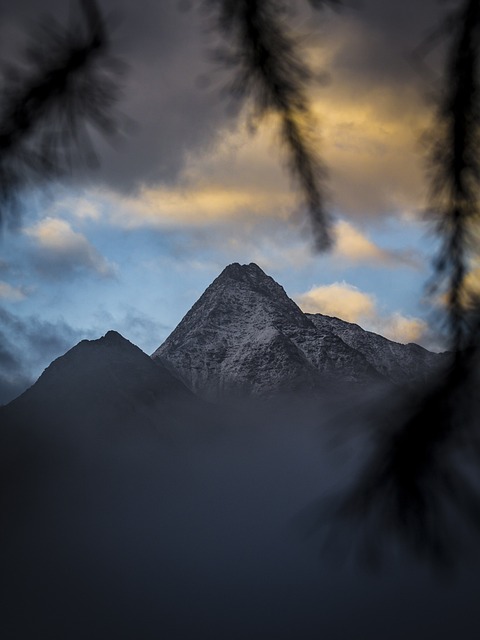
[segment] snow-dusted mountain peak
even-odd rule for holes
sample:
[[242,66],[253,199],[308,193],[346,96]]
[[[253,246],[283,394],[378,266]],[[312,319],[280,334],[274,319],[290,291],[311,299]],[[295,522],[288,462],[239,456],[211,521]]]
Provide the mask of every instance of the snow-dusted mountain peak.
[[234,263],[227,266],[205,291],[168,338],[151,356],[174,372],[191,390],[212,400],[227,395],[270,395],[290,389],[321,389],[327,384],[383,382],[404,382],[416,376],[422,377],[432,354],[406,345],[396,345],[392,349],[389,341],[336,318],[304,314],[278,283],[254,263],[243,265]]
[[284,302],[288,301],[288,305],[292,302],[288,297],[284,289],[270,276],[265,273],[257,264],[253,263],[242,265],[238,263],[232,263],[226,267],[207,289],[205,293],[209,292],[212,287],[214,291],[220,288],[228,288],[231,292],[248,291],[272,299],[280,298]]

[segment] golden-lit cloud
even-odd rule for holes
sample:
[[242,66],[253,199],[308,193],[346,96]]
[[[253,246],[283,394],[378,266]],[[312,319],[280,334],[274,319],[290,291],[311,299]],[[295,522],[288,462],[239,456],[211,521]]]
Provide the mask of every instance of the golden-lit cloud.
[[296,301],[304,312],[311,313],[320,313],[340,318],[349,322],[357,322],[361,320],[374,317],[375,313],[375,301],[373,297],[360,291],[357,288],[345,283],[335,283],[330,285],[314,287],[309,291],[295,297]]
[[404,343],[420,343],[427,331],[427,325],[423,320],[416,318],[411,318],[403,316],[398,312],[386,318],[381,319],[377,326],[373,325],[372,330],[376,330],[377,332],[394,341]]
[[[321,96],[314,97],[319,130],[319,151],[327,166],[328,172],[329,206],[332,210],[352,218],[380,216],[416,211],[425,205],[425,187],[419,143],[420,134],[425,128],[428,114],[413,92],[398,95],[393,88],[384,87],[357,96],[351,95],[343,88],[325,89]],[[190,156],[178,183],[143,187],[134,195],[127,197],[111,194],[115,208],[112,212],[112,222],[128,227],[147,226],[205,226],[234,219],[268,217],[285,220],[302,206],[301,198],[286,169],[284,153],[276,146],[276,119],[272,117],[262,122],[256,133],[252,135],[245,121],[235,130],[223,130],[211,146]],[[392,101],[403,103],[393,110]],[[369,251],[365,244],[356,251]]]
[[[368,46],[368,36],[355,21],[343,20],[335,23],[331,34],[323,33],[321,39],[312,43],[307,52],[314,69],[331,71],[331,82],[313,87],[310,95],[314,120],[311,138],[327,168],[327,204],[334,214],[342,218],[384,216],[415,211],[425,206],[425,185],[421,139],[430,122],[430,111],[416,86],[383,77],[358,76],[348,67],[339,63],[344,51],[359,50],[363,57]],[[272,115],[263,118],[252,133],[247,104],[234,126],[224,124],[210,143],[187,153],[181,173],[175,183],[154,184],[150,181],[129,197],[113,196],[112,222],[128,227],[149,226],[163,227],[180,226],[204,226],[232,220],[266,217],[284,220],[302,206],[302,200],[287,169],[285,150],[279,146],[279,119]],[[356,249],[358,255],[373,251],[365,245]]]
[[[407,88],[402,93],[392,87],[375,87],[366,92],[349,92],[345,87],[336,87],[331,90],[325,89],[324,93],[316,97],[315,107],[322,137],[322,153],[329,171],[332,199],[335,209],[351,216],[374,216],[385,215],[400,211],[414,211],[424,207],[426,194],[423,160],[420,140],[428,125],[430,114],[415,92]],[[392,102],[396,103],[393,109]]]
[[341,219],[336,225],[335,230],[335,240],[334,253],[336,256],[356,262],[372,262],[389,263],[396,260],[396,256],[382,249],[363,234],[351,224]]
[[[312,92],[314,112],[317,119],[321,153],[328,167],[334,207],[349,216],[379,216],[400,211],[416,211],[426,205],[425,162],[424,134],[432,126],[432,105],[426,99],[424,87],[404,53],[394,50],[383,32],[371,28],[353,13],[330,20],[329,29],[322,29],[320,23],[312,32],[308,50],[309,62],[318,74],[326,71],[330,77],[328,83],[318,84]],[[385,64],[394,66],[391,73],[385,73]]]
[[[365,68],[361,74],[341,62],[345,52],[358,53],[359,59],[368,57],[371,36],[359,22],[344,17],[330,22],[332,28],[310,42],[307,53],[312,66],[319,73],[327,69],[331,74],[331,81],[312,88],[310,95],[314,120],[311,138],[327,168],[327,205],[336,217],[350,219],[411,213],[425,207],[426,190],[421,139],[431,121],[430,109],[415,84],[397,77],[369,75]],[[272,115],[263,118],[252,132],[247,103],[235,124],[223,122],[210,142],[185,153],[182,169],[174,182],[157,183],[146,178],[144,185],[128,196],[115,192],[103,193],[111,202],[110,223],[130,228],[148,226],[160,228],[198,226],[202,227],[231,221],[273,218],[283,222],[302,207],[302,201],[287,168],[285,150],[279,146],[279,119]],[[341,231],[339,252],[347,248],[352,258],[384,260],[387,256],[351,234],[347,239],[345,226]],[[97,211],[79,209],[79,216],[93,216]]]
[[364,292],[353,286],[344,282],[323,286],[313,287],[310,291],[295,296],[295,300],[302,310],[307,313],[319,313],[330,316],[337,317],[346,321],[358,324],[364,329],[378,333],[394,341],[403,343],[420,342],[428,329],[426,323],[422,319],[405,317],[399,313],[384,315],[379,311],[375,296]]
[[214,144],[203,150],[189,155],[180,180],[176,183],[144,186],[133,195],[125,196],[112,192],[97,192],[96,196],[106,201],[109,211],[108,217],[111,223],[129,228],[148,226],[156,228],[189,227],[204,227],[232,221],[244,221],[248,224],[252,220],[266,218],[287,219],[299,205],[291,189],[289,176],[273,154],[275,147],[269,129],[259,130],[256,136],[249,135],[247,122],[243,120],[235,130],[226,129],[220,132]]
[[163,228],[182,227],[202,227],[231,220],[243,218],[247,221],[271,207],[270,197],[266,194],[242,191],[214,186],[201,185],[182,189],[163,187],[144,189],[134,198],[124,198],[118,199],[111,194],[112,206],[111,220],[128,228],[147,226]]
[[55,277],[61,277],[65,274],[80,269],[90,270],[102,277],[111,277],[114,273],[113,267],[90,243],[84,235],[75,231],[67,221],[50,217],[47,217],[33,226],[26,228],[25,232],[34,242],[36,251],[35,256],[37,266],[43,271]]

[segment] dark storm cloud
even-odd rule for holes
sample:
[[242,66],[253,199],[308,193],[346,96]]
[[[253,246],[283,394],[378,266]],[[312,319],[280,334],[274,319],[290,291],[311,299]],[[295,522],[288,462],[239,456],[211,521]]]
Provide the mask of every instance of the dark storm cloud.
[[334,68],[325,70],[331,74],[331,81],[335,83],[335,72],[347,71],[352,82],[364,85],[367,90],[370,85],[382,83],[389,86],[416,85],[419,90],[431,89],[425,85],[436,79],[436,74],[433,70],[438,63],[438,51],[436,45],[428,46],[427,42],[443,22],[446,14],[445,4],[434,0],[426,0],[421,3],[410,0],[404,2],[375,0],[350,0],[342,12],[326,23],[320,13],[312,22],[312,38],[320,43],[325,41],[334,43],[342,31],[350,34],[345,43],[338,51],[334,59]]
[[420,3],[414,0],[396,1],[385,2],[384,0],[362,0],[357,3],[358,7],[356,14],[361,21],[369,24],[372,30],[380,32],[388,33],[392,47],[403,47],[407,48],[417,46],[418,40],[428,35],[437,28],[438,22],[444,14],[446,3],[438,0],[424,0]]
[[32,316],[23,318],[14,315],[0,306],[0,405],[10,401],[30,386],[52,360],[62,355],[79,341],[84,338],[97,337],[86,331],[79,332],[63,321],[53,323],[40,320]]
[[[213,91],[198,88],[199,77],[207,70],[205,55],[207,43],[202,22],[196,11],[182,12],[175,0],[153,3],[142,0],[135,3],[121,0],[117,2],[99,2],[111,29],[113,53],[121,58],[127,68],[122,84],[124,91],[117,109],[126,116],[128,133],[119,134],[113,146],[99,138],[94,141],[101,160],[101,169],[87,178],[103,181],[121,190],[128,190],[140,183],[163,180],[174,180],[183,163],[185,152],[207,142],[227,115],[224,108]],[[0,5],[0,40],[4,41],[0,49],[2,59],[18,59],[29,34],[29,25],[49,13],[62,23],[68,23],[69,10],[78,14],[78,6],[72,1],[68,6],[60,0],[50,0],[40,5],[34,0],[23,0],[15,4],[2,1]]]
[[[213,44],[214,34],[210,32],[199,2],[193,3],[189,11],[182,10],[183,3],[173,0],[156,3],[140,0],[134,3],[128,0],[104,1],[99,3],[111,27],[114,53],[120,56],[128,68],[123,81],[123,97],[118,107],[133,125],[129,133],[119,135],[113,147],[99,138],[95,143],[101,159],[101,169],[88,178],[127,192],[144,183],[174,182],[183,166],[186,153],[208,144],[223,125],[231,119],[220,91],[223,82],[208,57],[207,51]],[[435,0],[394,2],[366,0],[362,3],[350,2],[336,21],[345,19],[356,24],[368,37],[360,47],[345,48],[337,57],[334,65],[348,66],[361,83],[376,75],[383,76],[384,81],[393,84],[403,75],[405,80],[413,78],[416,73],[404,57],[437,24],[442,11]],[[78,13],[78,6],[72,1],[68,6],[60,0],[49,0],[40,5],[34,0],[23,0],[13,3],[0,0],[0,56],[4,59],[18,58],[31,23],[48,14],[66,24],[70,13]],[[308,14],[312,31],[319,29],[318,38],[322,38],[322,25],[333,19],[322,12]],[[309,11],[307,3],[295,0],[295,4]],[[335,81],[335,68],[327,70]]]

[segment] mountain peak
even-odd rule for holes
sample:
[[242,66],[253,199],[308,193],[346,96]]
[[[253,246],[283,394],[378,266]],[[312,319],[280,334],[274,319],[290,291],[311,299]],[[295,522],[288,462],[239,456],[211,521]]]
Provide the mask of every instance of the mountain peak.
[[191,390],[209,400],[230,395],[270,395],[286,389],[323,389],[330,383],[362,384],[391,382],[403,384],[425,377],[438,360],[435,355],[419,348],[394,343],[352,324],[328,316],[305,314],[289,297],[281,285],[254,263],[246,264],[232,263],[227,266],[209,286],[162,345],[152,355],[153,359],[161,363],[181,379]]
[[220,290],[228,297],[231,307],[233,298],[243,306],[247,302],[247,298],[253,295],[258,298],[258,296],[274,301],[282,305],[293,306],[298,309],[298,308],[288,296],[282,286],[277,283],[273,278],[265,273],[257,264],[252,262],[248,264],[233,263],[227,266],[206,290],[200,300],[205,300],[204,296],[218,296]]
[[139,348],[116,331],[111,330],[96,340],[83,340],[49,365],[34,385],[12,402],[9,406],[24,408],[34,414],[47,415],[57,423],[76,423],[80,420],[91,423],[108,425],[134,417],[140,412],[154,410],[155,406],[164,406],[167,400],[191,400],[191,392],[169,370],[154,361]]
[[283,287],[254,263],[243,265],[232,263],[225,268],[200,297],[169,337],[151,356],[173,371],[193,391],[211,399],[231,393],[252,393],[261,395],[282,389],[320,386],[340,369],[348,381],[377,374],[364,357],[328,331],[320,335],[314,324],[288,296]]

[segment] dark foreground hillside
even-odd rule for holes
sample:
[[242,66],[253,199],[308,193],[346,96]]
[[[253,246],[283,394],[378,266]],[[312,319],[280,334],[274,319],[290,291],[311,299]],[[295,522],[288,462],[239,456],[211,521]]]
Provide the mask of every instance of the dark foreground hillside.
[[[42,412],[28,412],[25,397],[23,411],[2,412],[0,486],[0,586],[1,590],[0,637],[6,640],[47,639],[176,639],[304,640],[331,639],[399,640],[422,638],[476,640],[479,636],[480,540],[451,501],[447,507],[449,535],[444,537],[445,547],[438,555],[408,542],[399,531],[382,529],[374,517],[367,521],[338,514],[339,498],[355,482],[372,446],[372,426],[398,411],[398,394],[381,407],[363,392],[355,397],[312,402],[288,400],[218,408],[198,403],[191,397],[167,404],[143,398],[147,405],[133,418],[105,412],[95,424],[74,418],[72,404],[43,404]],[[444,485],[433,481],[428,490],[444,495]],[[385,546],[385,556],[380,564],[374,552]],[[127,411],[111,393],[107,399]]]

